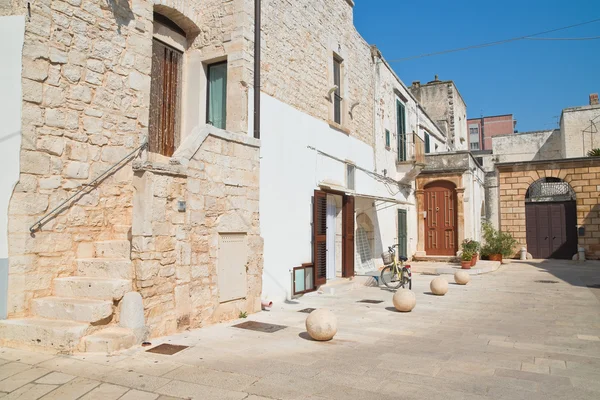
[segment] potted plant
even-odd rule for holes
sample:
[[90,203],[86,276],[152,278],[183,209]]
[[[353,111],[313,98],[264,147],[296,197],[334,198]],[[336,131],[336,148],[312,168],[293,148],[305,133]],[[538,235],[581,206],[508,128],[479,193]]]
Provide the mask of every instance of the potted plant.
[[483,224],[483,235],[485,242],[481,250],[482,256],[486,256],[489,260],[496,261],[502,261],[503,258],[508,258],[514,254],[514,248],[518,242],[514,239],[510,233],[499,231],[494,228],[487,222]]
[[464,250],[463,249],[461,256],[461,268],[464,269],[470,269],[472,261],[473,255],[470,251]]
[[472,255],[472,262],[471,266],[475,266],[478,259],[478,253],[480,250],[481,246],[479,242],[471,239],[465,239],[462,243],[462,251],[467,251],[471,253]]

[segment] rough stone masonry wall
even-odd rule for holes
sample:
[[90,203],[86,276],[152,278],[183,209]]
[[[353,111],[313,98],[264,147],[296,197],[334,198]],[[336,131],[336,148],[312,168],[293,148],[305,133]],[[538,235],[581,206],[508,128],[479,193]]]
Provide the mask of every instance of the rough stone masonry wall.
[[333,78],[328,71],[333,62],[333,50],[343,57],[347,85],[345,99],[348,108],[355,102],[361,102],[353,110],[352,117],[346,112],[343,117],[347,122],[344,127],[353,136],[373,146],[373,80],[370,47],[359,34],[353,24],[352,15],[352,7],[347,0],[311,0],[307,1],[267,0],[262,3],[263,10],[262,31],[263,44],[262,65],[262,91],[267,94],[310,115],[325,121],[331,120],[330,113],[331,102],[326,94],[333,85]]
[[[260,296],[262,288],[262,241],[259,231],[258,197],[259,193],[259,147],[209,135],[187,167],[146,164],[136,167],[135,182],[136,189],[132,252],[136,278],[135,285],[143,297],[146,319],[151,336],[162,336],[187,328],[196,328],[214,322],[237,318],[241,310],[249,313],[260,311]],[[245,298],[220,304],[217,267],[218,257],[219,233],[247,233],[248,252],[246,292]],[[187,205],[186,212],[178,211],[177,202],[183,199]],[[236,277],[230,276],[230,282]]]
[[[21,170],[20,181],[13,194],[9,208],[9,318],[27,314],[31,298],[51,295],[52,278],[73,275],[78,251],[95,240],[127,239],[132,217],[133,176],[131,165],[126,166],[63,210],[31,238],[29,226],[144,141],[148,133],[153,11],[156,3],[170,17],[175,16],[202,27],[190,47],[197,50],[202,48],[222,56],[227,54],[230,61],[244,60],[245,31],[233,27],[246,24],[247,5],[245,0],[228,1],[216,0],[182,2],[174,0],[39,0],[32,2],[14,0],[0,10],[4,14],[26,15],[26,25],[22,77],[23,88]],[[247,118],[245,104],[238,104],[244,111],[228,112],[228,124],[243,130]],[[243,86],[234,79],[227,94],[237,99],[243,98]],[[228,44],[218,45],[219,38]]]
[[586,257],[592,259],[600,259],[600,160],[591,160],[574,161],[565,163],[520,165],[512,167],[502,167],[499,174],[500,227],[502,231],[510,232],[519,243],[515,250],[515,254],[521,246],[527,246],[526,239],[525,200],[526,191],[532,183],[541,178],[548,177],[557,177],[570,184],[576,194],[577,212],[577,225],[585,227],[585,237],[578,237],[578,245],[584,247],[586,251]]

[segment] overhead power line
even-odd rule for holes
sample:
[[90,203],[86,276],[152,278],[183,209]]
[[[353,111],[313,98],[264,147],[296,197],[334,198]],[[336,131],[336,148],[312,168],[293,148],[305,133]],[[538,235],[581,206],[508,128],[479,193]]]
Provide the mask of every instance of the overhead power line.
[[[535,40],[534,36],[537,36],[580,26],[600,21],[600,18],[580,23],[562,27],[523,36],[475,45],[429,53],[398,59],[388,61],[389,63],[402,62],[411,60],[456,52],[487,47],[494,46],[511,42],[530,39]],[[597,38],[571,38],[571,40],[592,40]],[[557,38],[553,40],[569,40],[568,38],[563,39]],[[544,40],[544,38],[536,38],[539,40]],[[545,40],[551,40],[554,38],[549,38]]]
[[591,37],[571,38],[538,38],[530,37],[524,38],[527,40],[534,40],[561,41],[581,41],[592,40],[596,40],[600,39],[600,35],[595,37]]

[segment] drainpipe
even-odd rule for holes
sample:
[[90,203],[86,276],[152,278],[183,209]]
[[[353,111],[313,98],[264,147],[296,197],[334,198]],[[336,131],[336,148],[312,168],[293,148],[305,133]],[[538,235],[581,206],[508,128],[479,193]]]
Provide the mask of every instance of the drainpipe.
[[261,37],[260,33],[261,25],[261,0],[255,0],[255,15],[254,38],[254,121],[254,138],[260,139],[260,90],[261,86],[260,77],[260,65],[261,61],[260,57],[261,53]]

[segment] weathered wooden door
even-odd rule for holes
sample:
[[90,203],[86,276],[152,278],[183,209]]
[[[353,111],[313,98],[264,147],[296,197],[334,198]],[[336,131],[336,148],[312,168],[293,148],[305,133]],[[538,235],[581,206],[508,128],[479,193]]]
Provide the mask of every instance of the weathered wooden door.
[[456,200],[455,187],[452,183],[444,181],[438,181],[430,184],[425,187],[425,250],[428,255],[440,255],[455,256],[457,251],[456,212]]
[[408,257],[407,242],[407,211],[399,208],[398,213],[398,254],[402,256]]
[[352,277],[355,273],[355,243],[354,239],[355,225],[355,200],[353,196],[343,195],[342,222],[342,277]]
[[526,203],[526,232],[527,248],[534,258],[546,259],[544,258],[570,259],[577,251],[576,208],[576,204],[573,200],[564,202],[534,202]]
[[326,245],[327,217],[327,193],[315,189],[313,203],[313,253],[314,275],[315,286],[326,284],[327,264],[327,249]]

